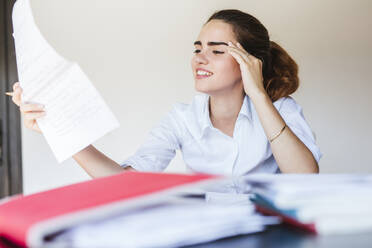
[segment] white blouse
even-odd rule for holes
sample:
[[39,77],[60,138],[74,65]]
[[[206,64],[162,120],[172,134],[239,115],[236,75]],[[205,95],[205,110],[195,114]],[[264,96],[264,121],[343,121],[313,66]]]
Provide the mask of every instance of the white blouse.
[[[178,148],[182,153],[183,159],[188,170],[194,172],[234,176],[239,176],[254,172],[269,173],[276,173],[280,172],[272,153],[270,145],[259,119],[258,115],[250,98],[246,96],[244,100],[234,128],[233,138],[213,127],[209,115],[209,96],[205,94],[195,95],[191,104],[176,103],[173,108],[161,122],[153,128],[145,141],[133,156],[124,161],[121,166],[130,166],[139,171],[145,171],[158,172],[163,171],[174,157]],[[308,148],[312,153],[318,163],[322,155],[315,142],[314,136],[302,113],[302,109],[292,97],[283,97],[273,103],[285,121],[287,125]]]

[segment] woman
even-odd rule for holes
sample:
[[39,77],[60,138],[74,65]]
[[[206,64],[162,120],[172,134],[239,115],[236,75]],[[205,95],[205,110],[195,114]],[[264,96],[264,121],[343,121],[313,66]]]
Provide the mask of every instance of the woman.
[[[124,170],[155,171],[163,171],[174,156],[177,149],[181,149],[186,166],[194,172],[240,176],[252,172],[281,173],[317,173],[319,160],[321,155],[310,129],[303,116],[301,108],[289,95],[296,91],[299,84],[297,64],[279,45],[270,40],[266,28],[253,16],[237,10],[222,10],[212,15],[203,27],[195,43],[195,54],[191,61],[196,90],[202,93],[194,98],[191,104],[177,104],[159,124],[151,132],[145,142],[134,155],[120,165],[104,155],[91,145],[73,156],[79,165],[93,178],[118,173]],[[21,89],[17,83],[14,86],[13,101],[20,106],[26,127],[41,132],[35,120],[46,114],[39,105],[21,103]]]

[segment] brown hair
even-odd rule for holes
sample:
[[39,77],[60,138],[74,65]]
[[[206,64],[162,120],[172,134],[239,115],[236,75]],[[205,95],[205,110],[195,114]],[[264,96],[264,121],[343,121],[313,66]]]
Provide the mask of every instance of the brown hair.
[[254,17],[241,11],[232,9],[217,11],[208,19],[207,23],[212,20],[221,20],[231,25],[232,25],[237,40],[247,52],[261,60],[263,63],[262,74],[263,72],[264,88],[273,102],[282,97],[285,97],[295,92],[299,88],[298,68],[297,64],[281,46],[274,42],[270,41],[268,32],[261,22]]

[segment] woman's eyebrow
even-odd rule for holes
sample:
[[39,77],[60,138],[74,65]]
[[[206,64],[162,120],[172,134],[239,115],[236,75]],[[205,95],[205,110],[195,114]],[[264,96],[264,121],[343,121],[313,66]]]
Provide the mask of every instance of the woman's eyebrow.
[[[224,45],[228,46],[228,44],[224,42],[221,42],[211,41],[206,44],[209,46]],[[201,41],[196,41],[195,40],[194,45],[200,45],[201,47],[202,43]]]

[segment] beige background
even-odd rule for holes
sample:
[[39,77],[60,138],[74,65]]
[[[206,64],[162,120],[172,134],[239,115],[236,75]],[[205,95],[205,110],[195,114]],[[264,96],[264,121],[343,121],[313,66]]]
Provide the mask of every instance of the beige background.
[[[255,15],[268,29],[272,39],[282,45],[300,65],[301,88],[293,96],[303,108],[305,116],[317,137],[317,142],[324,155],[320,163],[321,172],[326,173],[372,172],[371,152],[372,130],[371,106],[372,80],[372,16],[372,0],[326,0],[307,1],[289,0],[282,1],[242,0],[202,0],[124,1],[120,0],[31,0],[36,21],[42,32],[59,53],[71,60],[78,62],[100,92],[121,123],[121,127],[94,143],[96,147],[118,162],[122,161],[133,153],[144,140],[151,127],[157,123],[176,102],[190,102],[195,93],[190,63],[193,50],[193,43],[206,19],[216,10],[227,8],[236,8]],[[26,194],[74,182],[90,179],[72,159],[58,164],[42,136],[23,128],[23,156],[24,190]],[[167,171],[184,172],[182,156],[178,153]]]

